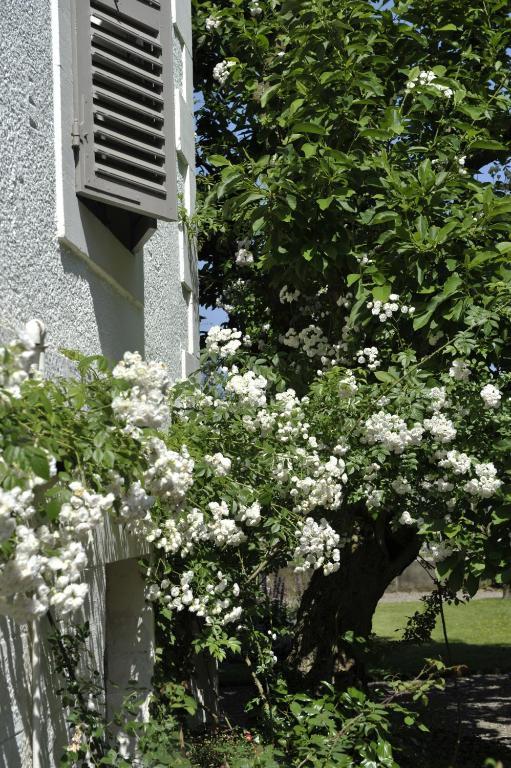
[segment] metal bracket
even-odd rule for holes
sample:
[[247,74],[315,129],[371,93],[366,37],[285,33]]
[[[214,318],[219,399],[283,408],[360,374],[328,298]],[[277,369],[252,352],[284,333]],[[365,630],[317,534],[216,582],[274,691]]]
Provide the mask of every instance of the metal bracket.
[[71,131],[72,143],[72,148],[79,148],[81,144],[81,140],[80,127],[78,119],[75,119],[73,122],[72,133]]

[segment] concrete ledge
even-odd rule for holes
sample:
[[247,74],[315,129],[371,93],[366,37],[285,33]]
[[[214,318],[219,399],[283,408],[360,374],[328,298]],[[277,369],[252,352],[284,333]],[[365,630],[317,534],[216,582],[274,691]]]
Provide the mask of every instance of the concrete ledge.
[[151,548],[148,543],[128,533],[123,525],[113,521],[108,515],[103,525],[94,532],[92,542],[89,548],[89,560],[95,567],[104,564],[112,563],[121,560],[140,557],[150,554]]

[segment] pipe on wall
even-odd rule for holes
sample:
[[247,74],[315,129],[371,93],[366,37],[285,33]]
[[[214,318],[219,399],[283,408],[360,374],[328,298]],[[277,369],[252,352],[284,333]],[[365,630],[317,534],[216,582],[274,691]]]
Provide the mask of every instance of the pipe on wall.
[[[36,619],[31,623],[30,630],[31,652],[31,725],[32,747],[32,768],[43,768],[41,757],[41,732],[42,728],[41,711],[41,664],[42,644],[40,620]],[[27,341],[33,345],[35,356],[35,363],[41,373],[44,373],[46,329],[41,320],[33,319],[26,324],[24,335]]]

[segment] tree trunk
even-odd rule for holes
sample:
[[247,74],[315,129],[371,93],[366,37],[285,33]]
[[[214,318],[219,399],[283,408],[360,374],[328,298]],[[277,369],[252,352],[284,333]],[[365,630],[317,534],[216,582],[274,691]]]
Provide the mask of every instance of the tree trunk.
[[314,574],[300,604],[294,642],[288,660],[292,680],[309,689],[316,689],[323,680],[341,687],[364,683],[364,669],[361,644],[353,642],[352,638],[368,638],[372,628],[372,618],[378,602],[392,580],[414,561],[420,549],[420,542],[412,529],[404,529],[391,536],[388,532],[379,539],[374,530],[360,536],[360,542],[349,554],[343,553],[341,569],[326,577],[320,570]]

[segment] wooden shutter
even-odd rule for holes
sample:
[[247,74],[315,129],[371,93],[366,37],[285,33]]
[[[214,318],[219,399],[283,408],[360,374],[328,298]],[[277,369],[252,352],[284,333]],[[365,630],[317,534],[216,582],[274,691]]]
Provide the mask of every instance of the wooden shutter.
[[76,46],[76,101],[77,117],[74,130],[74,143],[77,153],[77,194],[145,216],[169,220],[176,219],[176,164],[174,127],[171,0],[75,0]]

